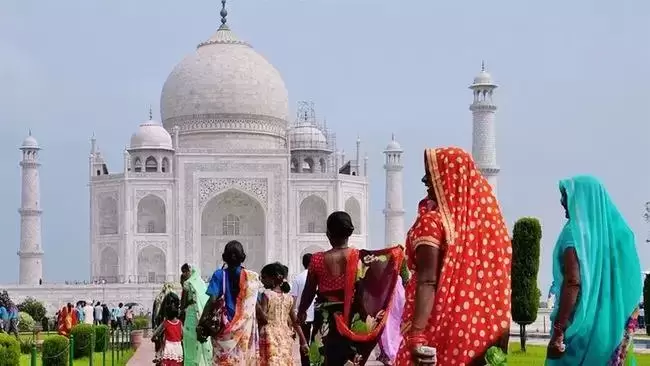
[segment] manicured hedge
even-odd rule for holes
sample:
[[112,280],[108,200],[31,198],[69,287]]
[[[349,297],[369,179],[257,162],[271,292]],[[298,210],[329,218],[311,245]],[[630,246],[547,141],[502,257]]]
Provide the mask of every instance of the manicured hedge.
[[99,325],[94,327],[95,339],[95,352],[102,352],[107,349],[107,346],[110,341],[109,327],[106,325]]
[[42,352],[43,366],[68,366],[69,350],[69,341],[66,337],[59,335],[54,335],[45,338],[42,347]]
[[0,333],[0,366],[19,366],[21,353],[20,344],[18,340],[13,336],[7,335],[9,334]]
[[93,341],[92,337],[95,331],[93,326],[88,324],[78,324],[73,327],[71,331],[71,335],[74,336],[74,340],[73,355],[75,359],[88,356],[89,357],[93,352],[97,344],[91,343]]

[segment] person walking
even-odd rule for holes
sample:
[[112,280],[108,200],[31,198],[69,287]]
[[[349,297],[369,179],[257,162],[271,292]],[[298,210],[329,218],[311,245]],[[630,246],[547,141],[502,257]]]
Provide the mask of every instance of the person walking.
[[[308,270],[312,256],[311,252],[303,255],[302,259],[302,263],[304,270],[299,274],[296,277],[293,281],[291,288],[291,296],[293,296],[294,302],[294,312],[299,308],[302,295],[307,279]],[[300,324],[304,336],[309,343],[311,340],[312,328],[314,317],[314,304],[312,301],[307,311],[305,321]],[[310,366],[309,358],[309,354],[301,354],[301,366]]]

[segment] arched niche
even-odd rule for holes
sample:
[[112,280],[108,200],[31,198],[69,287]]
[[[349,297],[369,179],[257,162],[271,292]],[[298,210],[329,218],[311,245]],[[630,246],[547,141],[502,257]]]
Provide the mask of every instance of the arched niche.
[[156,158],[152,156],[150,156],[146,158],[145,163],[145,171],[148,172],[157,172],[158,170],[158,162]]
[[359,201],[355,197],[351,197],[346,200],[345,205],[345,211],[350,215],[355,229],[353,233],[357,235],[361,234],[361,227],[362,223],[361,218],[361,209]]
[[106,283],[117,283],[119,275],[119,257],[115,249],[111,247],[106,247],[101,251],[100,258],[100,278],[106,281]]
[[166,279],[166,255],[160,248],[153,246],[147,246],[138,252],[138,283],[163,283]]
[[258,272],[266,262],[266,244],[265,240],[266,224],[266,215],[263,207],[254,197],[237,189],[229,189],[210,199],[205,205],[201,214],[201,270],[203,276],[209,276],[219,267],[223,264],[222,253],[227,242],[234,240],[241,242],[246,254],[245,267]]
[[98,217],[99,235],[111,235],[118,234],[119,221],[118,204],[117,200],[113,197],[107,196],[99,199],[98,204]]
[[138,203],[137,210],[137,233],[166,233],[166,206],[164,201],[160,197],[150,194],[141,199]]
[[324,199],[315,195],[310,195],[304,199],[300,204],[299,213],[300,213],[299,222],[299,233],[326,233],[327,205]]

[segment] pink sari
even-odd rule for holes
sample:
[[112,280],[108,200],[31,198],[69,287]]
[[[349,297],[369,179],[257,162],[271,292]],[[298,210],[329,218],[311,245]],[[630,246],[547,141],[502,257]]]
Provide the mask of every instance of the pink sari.
[[391,363],[394,362],[402,339],[401,330],[400,332],[402,314],[405,302],[405,291],[403,286],[401,277],[398,277],[395,287],[392,304],[391,305],[385,327],[381,335],[379,343],[381,349],[385,356],[389,358]]

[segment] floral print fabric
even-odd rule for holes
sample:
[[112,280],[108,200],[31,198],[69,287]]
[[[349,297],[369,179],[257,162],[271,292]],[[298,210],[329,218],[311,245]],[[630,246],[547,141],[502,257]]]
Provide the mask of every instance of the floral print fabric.
[[293,366],[293,331],[290,325],[290,312],[293,311],[293,299],[291,295],[287,294],[282,294],[269,290],[265,290],[261,295],[266,297],[268,306],[267,317],[268,323],[260,329],[259,351],[260,353],[259,366]]

